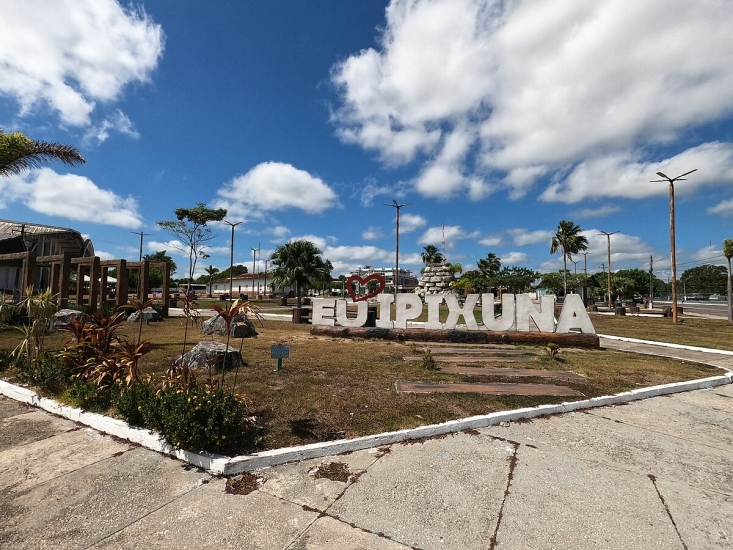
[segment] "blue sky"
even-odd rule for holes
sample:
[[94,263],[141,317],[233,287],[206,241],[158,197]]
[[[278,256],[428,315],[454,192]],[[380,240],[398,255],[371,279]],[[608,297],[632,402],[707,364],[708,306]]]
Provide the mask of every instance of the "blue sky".
[[[145,253],[165,249],[184,268],[185,261],[155,221],[173,219],[174,208],[202,203],[229,208],[229,220],[237,223],[234,261],[252,267],[252,248],[261,247],[258,270],[277,245],[302,236],[315,241],[339,273],[367,265],[393,266],[395,211],[384,203],[410,203],[401,213],[400,265],[418,271],[424,245],[445,246],[448,259],[469,268],[491,251],[503,261],[547,272],[562,268],[561,256],[549,254],[551,236],[561,219],[571,220],[583,227],[589,240],[588,271],[597,272],[606,261],[606,238],[597,231],[612,231],[612,268],[648,268],[651,254],[658,277],[669,276],[668,185],[649,182],[659,170],[673,177],[696,167],[698,171],[676,186],[678,271],[704,263],[724,263],[722,240],[733,237],[733,29],[733,2],[726,0],[639,2],[632,0],[420,0],[216,2],[153,0],[130,5],[108,0],[0,1],[0,126],[38,139],[76,144],[89,162],[73,169],[59,164],[0,181],[0,218],[76,228],[91,238],[100,257],[138,259],[139,231],[145,232]],[[210,264],[223,269],[229,265],[230,229],[216,226],[217,238],[197,272]]]

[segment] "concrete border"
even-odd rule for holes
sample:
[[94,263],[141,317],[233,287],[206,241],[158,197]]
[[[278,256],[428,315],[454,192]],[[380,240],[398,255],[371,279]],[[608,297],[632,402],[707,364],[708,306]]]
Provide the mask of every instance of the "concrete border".
[[31,390],[0,380],[0,393],[12,399],[32,405],[90,427],[98,431],[138,444],[151,450],[167,454],[216,474],[233,475],[252,470],[308,459],[329,456],[417,439],[459,432],[466,429],[482,428],[506,422],[564,413],[609,405],[616,405],[658,396],[718,386],[733,383],[733,371],[724,375],[689,381],[643,388],[621,393],[578,401],[498,412],[411,429],[396,431],[350,439],[316,443],[302,446],[277,449],[244,456],[227,457],[210,453],[200,453],[173,449],[165,443],[159,435],[146,429],[132,427],[123,421],[60,404],[50,399],[42,397]]
[[721,350],[710,348],[662,342],[615,336],[601,334],[597,334],[598,337],[610,340],[624,341],[626,342],[653,345],[677,349],[682,349],[707,353],[733,356],[733,351],[725,350]]

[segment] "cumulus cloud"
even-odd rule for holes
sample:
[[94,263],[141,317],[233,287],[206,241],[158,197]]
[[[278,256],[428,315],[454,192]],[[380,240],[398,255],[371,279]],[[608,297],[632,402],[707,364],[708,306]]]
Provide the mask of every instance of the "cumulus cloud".
[[142,225],[142,220],[138,210],[138,202],[133,198],[120,196],[109,190],[102,189],[87,177],[71,174],[59,174],[49,168],[43,168],[9,178],[6,182],[7,195],[3,198],[5,205],[16,200],[31,210],[52,216],[58,216],[74,220],[135,229]]
[[507,233],[512,237],[514,245],[518,246],[522,246],[541,243],[545,242],[549,243],[554,233],[553,231],[545,230],[540,230],[530,231],[518,228],[517,228],[507,230]]
[[[614,272],[620,269],[635,268],[649,264],[649,257],[655,253],[653,247],[644,241],[641,237],[618,232],[610,236],[611,256],[611,268]],[[603,263],[608,270],[608,238],[597,229],[588,229],[581,233],[588,239],[587,264],[589,273],[600,271]],[[552,259],[540,265],[541,271],[555,271],[562,268],[562,253],[556,253]],[[578,272],[580,272],[586,260],[582,254],[573,255],[573,260],[578,261]],[[568,262],[569,269],[574,269],[573,264]],[[607,227],[604,231],[613,229]]]
[[[162,28],[140,9],[132,7],[124,8],[115,0],[56,0],[42,4],[42,8],[32,2],[4,2],[0,30],[0,64],[3,68],[3,77],[0,81],[0,94],[17,99],[22,117],[40,106],[46,106],[57,112],[63,124],[83,127],[92,125],[92,114],[99,105],[118,100],[125,86],[131,83],[148,81],[162,54],[164,40]],[[112,127],[102,124],[98,132],[98,140]],[[109,122],[119,129],[119,116],[116,123]]]
[[606,205],[596,208],[586,208],[573,212],[571,216],[582,219],[586,218],[605,217],[620,211],[621,209],[620,207],[613,205]]
[[456,241],[464,239],[475,238],[479,237],[479,232],[467,232],[459,226],[440,226],[427,229],[418,240],[419,244],[433,245],[437,246],[445,240],[446,249],[451,250],[455,248]]
[[261,218],[262,212],[283,210],[291,208],[299,209],[309,214],[317,214],[338,205],[337,194],[319,178],[285,163],[273,162],[266,162],[258,165],[245,174],[237,177],[226,184],[217,192],[218,198],[215,202],[215,207],[227,208],[230,214],[244,219]]
[[318,248],[322,251],[326,248],[327,244],[327,239],[314,235],[310,234],[306,234],[301,236],[293,237],[288,240],[288,242],[292,242],[300,240],[306,240],[312,242]]
[[528,258],[527,254],[520,252],[511,252],[500,255],[502,266],[524,265],[527,262]]
[[140,135],[135,128],[131,120],[120,110],[116,110],[113,114],[103,120],[99,125],[90,127],[83,138],[87,142],[103,143],[109,136],[111,131],[115,131],[136,139],[140,139]]
[[716,205],[707,209],[708,214],[714,214],[726,217],[733,215],[733,199],[729,199],[722,201]]
[[[563,1],[551,0],[391,0],[378,46],[355,53],[332,67],[332,79],[341,99],[331,118],[340,139],[377,153],[386,165],[423,163],[413,186],[424,196],[445,198],[461,194],[477,200],[502,187],[515,199],[527,193],[541,177],[555,183],[542,197],[572,203],[601,190],[601,196],[637,198],[657,193],[642,185],[655,172],[645,170],[659,164],[675,164],[672,158],[662,161],[654,157],[655,145],[668,145],[688,129],[728,117],[732,113],[733,69],[725,52],[733,51],[733,34],[720,31],[733,25],[733,10],[721,8],[720,2],[639,2],[632,0]],[[707,177],[708,184],[730,184],[730,179]],[[620,185],[617,171],[600,172],[601,164],[626,174]],[[562,181],[571,168],[570,181]]]
[[414,214],[402,213],[400,216],[400,233],[408,233],[413,232],[427,224],[427,220],[422,216]]
[[362,234],[362,238],[365,240],[375,240],[381,238],[383,234],[380,228],[372,226],[366,229]]
[[499,235],[489,235],[479,239],[478,243],[484,246],[495,247],[501,245],[502,241],[502,237]]

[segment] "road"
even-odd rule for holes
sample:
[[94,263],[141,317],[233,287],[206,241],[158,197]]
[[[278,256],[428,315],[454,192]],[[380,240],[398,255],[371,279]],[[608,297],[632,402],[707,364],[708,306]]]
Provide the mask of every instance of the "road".
[[[710,316],[717,318],[727,319],[727,304],[724,302],[704,302],[678,301],[678,305],[681,305],[685,314],[694,314]],[[655,300],[654,303],[655,307],[661,307],[672,304],[668,301],[661,301]]]

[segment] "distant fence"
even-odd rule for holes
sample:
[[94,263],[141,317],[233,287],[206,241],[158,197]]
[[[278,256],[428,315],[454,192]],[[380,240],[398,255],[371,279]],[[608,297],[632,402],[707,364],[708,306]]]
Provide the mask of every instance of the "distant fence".
[[[92,312],[106,304],[120,306],[127,304],[131,297],[144,301],[150,293],[150,268],[161,269],[163,276],[163,296],[166,302],[170,294],[170,264],[166,262],[153,262],[147,261],[129,262],[123,259],[101,260],[98,256],[73,258],[67,254],[48,256],[37,256],[35,251],[9,254],[0,254],[0,266],[7,265],[17,266],[22,261],[20,280],[20,292],[31,286],[36,290],[50,288],[55,297],[60,308],[67,307],[72,300],[77,306],[87,306]],[[138,287],[133,289],[129,288],[129,272],[138,271]],[[113,292],[109,288],[109,272],[112,268],[117,270]],[[41,277],[42,269],[50,272],[48,277]]]

